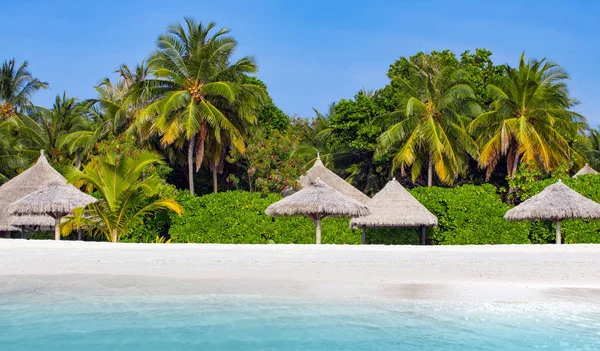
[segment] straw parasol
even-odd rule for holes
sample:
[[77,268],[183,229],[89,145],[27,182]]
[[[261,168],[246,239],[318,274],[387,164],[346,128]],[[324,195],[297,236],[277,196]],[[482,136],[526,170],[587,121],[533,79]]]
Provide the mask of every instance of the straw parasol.
[[[15,231],[19,229],[12,220],[12,216],[6,211],[7,206],[19,199],[38,190],[39,189],[53,182],[57,181],[67,183],[66,179],[49,164],[42,149],[41,149],[39,158],[35,164],[31,167],[7,182],[0,187],[0,231]],[[25,216],[19,219],[19,226],[43,226],[47,223],[49,218],[42,216],[35,216],[31,217]]]
[[332,188],[345,195],[365,205],[370,199],[369,197],[324,166],[318,154],[317,159],[312,167],[303,175],[299,179],[300,185],[304,187],[312,183],[317,177],[327,184]]
[[588,219],[595,219],[600,218],[600,204],[585,197],[570,188],[559,180],[558,182],[547,187],[538,194],[526,200],[506,213],[504,218],[508,220],[550,220],[556,223],[556,244],[561,244],[561,240],[560,225],[562,220],[575,218]]
[[371,212],[366,206],[334,189],[330,186],[318,178],[297,192],[269,206],[265,211],[268,216],[308,216],[316,223],[316,244],[321,244],[321,220],[326,217],[355,217],[367,215]]
[[585,175],[594,174],[592,175],[598,174],[598,172],[592,168],[586,163],[584,167],[579,170],[573,177],[573,178],[577,178],[578,176]]
[[421,243],[425,244],[424,230],[426,226],[436,226],[438,222],[436,216],[434,215],[405,189],[394,177],[386,186],[371,199],[367,205],[371,211],[371,215],[352,219],[350,223],[352,228],[362,228],[363,232],[363,245],[365,242],[365,237],[366,227],[390,228],[401,227],[421,227]]
[[70,213],[76,208],[85,206],[96,201],[94,197],[82,192],[72,185],[59,182],[54,182],[37,191],[22,198],[8,206],[9,213],[17,215],[46,215],[54,218],[55,236],[55,240],[60,240],[60,232],[59,228],[60,218]]

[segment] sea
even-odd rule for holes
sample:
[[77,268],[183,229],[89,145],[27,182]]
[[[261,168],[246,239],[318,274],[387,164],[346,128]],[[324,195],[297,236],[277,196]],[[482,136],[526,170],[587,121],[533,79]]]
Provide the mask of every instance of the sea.
[[227,350],[313,350],[317,351],[358,350],[600,350],[600,314],[595,305],[558,303],[475,302],[381,299],[356,300],[317,299],[228,294],[176,295],[162,295],[137,293],[121,294],[75,294],[5,290],[0,293],[0,351],[123,350]]

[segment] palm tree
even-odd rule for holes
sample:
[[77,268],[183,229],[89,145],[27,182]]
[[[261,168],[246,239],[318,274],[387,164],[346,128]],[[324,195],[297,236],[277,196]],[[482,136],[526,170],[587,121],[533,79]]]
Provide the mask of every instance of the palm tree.
[[0,183],[2,183],[15,175],[17,168],[24,167],[27,163],[22,151],[22,141],[15,137],[15,131],[18,130],[18,122],[13,118],[0,121]]
[[410,166],[413,183],[419,177],[423,166],[427,167],[427,185],[432,187],[434,170],[442,182],[449,184],[465,171],[468,161],[468,155],[477,156],[477,146],[465,129],[471,118],[479,114],[481,108],[475,101],[475,96],[471,87],[461,83],[462,72],[454,67],[441,65],[435,58],[429,55],[424,55],[410,64],[410,77],[394,78],[406,98],[402,109],[383,116],[383,120],[392,120],[393,125],[386,130],[379,138],[380,149],[379,153],[397,148],[393,160],[393,169],[401,167],[403,174],[405,166]]
[[308,133],[307,140],[298,144],[291,155],[299,157],[306,161],[306,167],[308,168],[312,166],[319,156],[326,167],[333,168],[335,161],[345,157],[351,155],[351,151],[347,149],[341,149],[332,147],[328,141],[333,133],[333,129],[330,124],[331,119],[335,112],[335,103],[329,104],[328,113],[323,113],[313,108],[316,115],[308,129]]
[[164,162],[157,154],[149,152],[143,152],[135,157],[119,157],[109,156],[96,160],[85,166],[82,171],[72,166],[66,173],[68,180],[75,185],[85,187],[99,196],[99,201],[82,208],[76,209],[68,219],[61,227],[62,232],[66,234],[76,229],[82,228],[92,234],[100,233],[104,235],[108,241],[118,242],[121,236],[129,230],[133,225],[141,223],[148,216],[158,211],[167,210],[173,211],[179,215],[183,214],[183,208],[176,200],[161,198],[152,201],[147,199],[156,196],[157,188],[161,183],[160,179],[153,175],[147,176],[145,174],[149,167]]
[[[23,115],[19,116],[19,132],[26,140],[26,146],[36,154],[40,149],[44,149],[51,158],[57,161],[61,161],[70,152],[64,152],[64,144],[61,140],[68,134],[73,132],[88,129],[91,122],[86,118],[86,105],[79,102],[74,97],[67,97],[66,92],[61,96],[57,96],[52,109],[46,109],[37,107],[32,110],[31,116]],[[79,159],[80,155],[75,155],[75,159]]]
[[596,129],[590,129],[586,137],[585,135],[586,140],[581,140],[581,144],[583,144],[581,148],[585,150],[582,153],[589,164],[592,168],[596,169],[600,169],[600,130]]
[[3,63],[0,67],[0,118],[6,119],[15,116],[19,113],[31,108],[33,105],[30,100],[33,94],[40,89],[48,87],[48,83],[33,77],[31,73],[27,70],[28,62],[25,60],[19,68],[15,70],[15,60],[13,59]]
[[480,149],[479,163],[489,177],[502,157],[506,157],[507,176],[512,178],[521,163],[531,163],[544,170],[549,171],[570,160],[571,149],[569,145],[569,139],[573,139],[579,129],[585,126],[583,117],[568,109],[577,103],[569,97],[565,81],[570,78],[561,67],[545,59],[525,61],[524,52],[520,59],[518,68],[504,67],[504,73],[498,85],[488,85],[487,91],[493,100],[491,111],[483,113],[470,123],[469,130],[475,137]]
[[[242,75],[257,72],[257,67],[253,57],[244,57],[232,63],[232,57],[237,47],[237,42],[228,35],[228,30],[222,29],[213,34],[214,22],[204,26],[186,17],[186,29],[179,24],[171,26],[157,41],[158,50],[151,56],[149,63],[152,72],[157,79],[146,80],[144,87],[158,97],[136,118],[136,127],[147,125],[149,120],[153,120],[152,127],[154,132],[160,135],[162,145],[169,145],[184,139],[188,146],[187,155],[189,185],[190,193],[194,193],[193,177],[195,161],[197,171],[203,162],[206,137],[209,133],[220,143],[223,130],[241,153],[244,148],[243,131],[231,121],[235,118],[240,118],[247,124],[256,124],[256,109],[251,108],[254,103],[263,99],[265,94],[264,90],[258,85],[240,83]],[[230,115],[221,107],[228,104],[236,106],[230,110],[238,116]]]

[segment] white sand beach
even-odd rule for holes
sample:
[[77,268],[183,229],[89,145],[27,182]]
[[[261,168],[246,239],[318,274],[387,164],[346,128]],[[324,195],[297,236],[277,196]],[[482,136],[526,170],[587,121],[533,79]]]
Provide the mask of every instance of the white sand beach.
[[284,245],[114,244],[110,243],[0,240],[0,291],[38,288],[113,294],[117,290],[123,293],[166,294],[257,294],[271,296],[289,296],[343,299],[359,298],[363,300],[387,298],[498,302],[523,301],[564,301],[600,304],[600,245],[561,245],[437,246],[380,246]]

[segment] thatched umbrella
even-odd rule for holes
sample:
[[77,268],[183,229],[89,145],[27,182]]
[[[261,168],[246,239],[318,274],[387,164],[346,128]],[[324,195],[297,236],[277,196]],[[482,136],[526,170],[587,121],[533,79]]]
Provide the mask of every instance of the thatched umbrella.
[[364,244],[366,240],[366,227],[386,228],[407,227],[419,227],[421,230],[421,243],[425,245],[425,226],[436,226],[438,222],[437,217],[433,214],[415,198],[395,179],[388,182],[385,187],[370,200],[367,205],[371,211],[371,215],[352,219],[350,223],[352,228],[362,228],[363,233],[362,238]]
[[592,175],[598,174],[598,172],[592,168],[586,163],[584,167],[579,170],[573,177],[573,178],[577,178],[578,176],[585,175],[594,174]]
[[55,236],[55,240],[60,240],[60,234],[59,225],[61,217],[69,214],[76,208],[85,206],[96,201],[94,197],[82,192],[72,185],[59,182],[54,182],[39,190],[22,198],[8,206],[9,213],[17,215],[46,215],[54,218]]
[[345,195],[365,205],[370,199],[369,197],[324,166],[318,154],[317,159],[312,167],[303,175],[299,179],[300,185],[304,187],[310,184],[318,178],[332,188]]
[[370,214],[369,208],[357,201],[337,191],[318,178],[297,192],[269,206],[265,211],[268,216],[308,216],[316,223],[316,244],[321,244],[321,220],[326,217],[356,217]]
[[504,218],[508,220],[550,220],[556,223],[556,244],[561,244],[561,234],[560,229],[561,221],[574,218],[589,219],[595,219],[600,218],[600,204],[585,197],[570,188],[559,180],[558,182],[547,187],[538,194],[526,200],[506,213]]
[[[12,216],[6,210],[8,206],[15,201],[42,188],[53,182],[57,181],[66,184],[66,179],[49,164],[44,154],[44,150],[41,150],[39,160],[31,167],[7,182],[0,187],[0,231],[16,231],[20,229],[14,224]],[[21,226],[43,226],[47,223],[49,218],[44,216],[24,216],[18,220]]]

